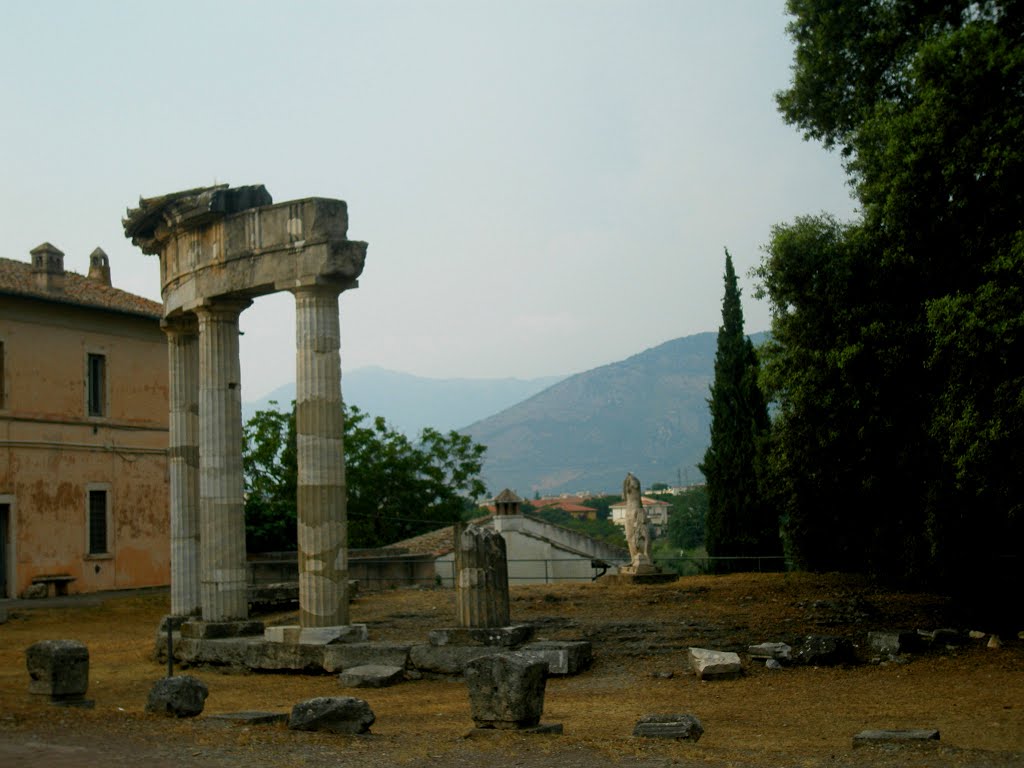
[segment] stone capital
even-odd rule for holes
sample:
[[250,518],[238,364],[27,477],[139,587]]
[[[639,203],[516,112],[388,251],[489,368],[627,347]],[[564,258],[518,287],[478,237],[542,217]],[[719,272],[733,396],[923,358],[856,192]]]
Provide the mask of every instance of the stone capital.
[[207,299],[190,308],[191,312],[195,313],[200,322],[212,320],[227,321],[237,320],[241,313],[254,303],[250,300],[239,298],[218,298],[216,299]]
[[193,336],[198,334],[198,320],[195,314],[189,313],[181,313],[171,317],[162,319],[160,323],[161,329],[168,337],[183,336]]

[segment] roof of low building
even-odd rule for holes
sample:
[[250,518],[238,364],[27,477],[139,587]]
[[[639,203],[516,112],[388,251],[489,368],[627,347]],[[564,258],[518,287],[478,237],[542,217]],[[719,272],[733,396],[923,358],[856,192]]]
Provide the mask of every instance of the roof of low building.
[[59,291],[49,291],[37,287],[32,264],[0,257],[0,294],[5,294],[124,313],[159,319],[163,316],[162,304],[108,285],[73,272],[63,272],[63,288]]
[[[453,551],[455,547],[454,542],[454,526],[448,526],[415,537],[388,545],[384,549],[400,549],[409,554],[440,556]],[[492,516],[487,514],[467,522],[474,524],[485,524]]]
[[[656,506],[661,505],[666,506],[670,506],[669,502],[662,500],[643,496],[640,503],[644,506]],[[611,508],[623,508],[627,506],[627,504],[624,500],[610,505]]]

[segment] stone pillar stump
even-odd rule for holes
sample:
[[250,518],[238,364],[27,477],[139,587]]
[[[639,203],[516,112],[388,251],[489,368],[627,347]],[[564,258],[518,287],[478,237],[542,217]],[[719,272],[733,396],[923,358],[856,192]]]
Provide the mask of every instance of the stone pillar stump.
[[510,623],[509,595],[506,546],[501,534],[491,529],[471,525],[460,530],[456,529],[455,565],[457,616],[458,626],[466,628],[507,627]]

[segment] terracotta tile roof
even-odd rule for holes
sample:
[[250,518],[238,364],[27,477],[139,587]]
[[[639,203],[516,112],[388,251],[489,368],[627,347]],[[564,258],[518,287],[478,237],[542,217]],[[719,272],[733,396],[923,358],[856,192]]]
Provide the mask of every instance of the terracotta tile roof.
[[541,506],[543,507],[537,507],[535,502],[534,506],[539,509],[552,509],[556,508],[568,513],[584,513],[586,514],[598,512],[595,508],[589,507],[584,505],[576,504],[565,501],[557,501]]
[[163,316],[163,304],[112,287],[73,272],[64,272],[63,290],[57,291],[47,291],[37,287],[31,264],[15,260],[0,258],[0,294],[16,295],[74,305],[89,307],[159,319]]
[[[641,500],[642,506],[646,507],[651,506],[670,506],[669,502],[658,499],[655,499],[643,496]],[[626,501],[622,501],[609,506],[612,508],[626,508]]]
[[[439,556],[446,554],[454,550],[454,526],[450,526],[433,531],[389,545],[383,549],[400,549],[412,554]],[[480,525],[490,519],[489,515],[473,519],[469,522]]]

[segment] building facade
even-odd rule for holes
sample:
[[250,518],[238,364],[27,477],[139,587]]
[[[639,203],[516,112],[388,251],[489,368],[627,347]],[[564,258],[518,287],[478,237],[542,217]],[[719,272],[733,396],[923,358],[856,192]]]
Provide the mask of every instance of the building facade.
[[62,252],[46,242],[31,252],[31,263],[0,258],[0,597],[19,597],[39,583],[54,591],[74,593],[168,584],[169,577],[168,464],[168,343],[160,325],[162,305],[111,287],[108,257],[98,248],[91,256],[88,276],[65,272]]
[[[667,528],[670,506],[668,502],[643,496],[641,500],[649,524],[653,530],[653,535],[657,537],[662,536]],[[611,521],[625,529],[625,519],[626,501],[610,505]]]

